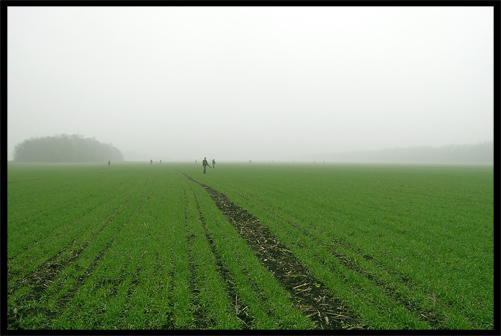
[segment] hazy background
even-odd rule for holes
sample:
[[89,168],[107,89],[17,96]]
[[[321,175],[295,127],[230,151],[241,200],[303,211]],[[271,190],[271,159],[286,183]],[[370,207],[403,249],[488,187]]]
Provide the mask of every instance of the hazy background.
[[126,160],[200,160],[205,156],[219,160],[295,160],[309,155],[403,147],[477,143],[493,140],[493,7],[14,7],[8,7],[8,159],[11,160],[15,145],[28,138],[64,134],[78,134],[112,144],[122,151]]

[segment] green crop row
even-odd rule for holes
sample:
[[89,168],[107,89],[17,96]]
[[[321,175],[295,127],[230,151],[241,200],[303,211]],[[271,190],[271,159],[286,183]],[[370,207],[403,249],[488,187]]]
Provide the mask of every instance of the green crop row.
[[156,165],[123,163],[110,166],[61,164],[52,165],[8,164],[8,226],[7,230],[8,302],[8,329],[154,330],[158,329],[312,329],[315,325],[297,307],[291,295],[258,258],[202,186],[188,179],[186,175],[217,190],[259,219],[330,291],[332,295],[345,302],[362,325],[370,329],[493,329],[493,186],[492,167],[447,167],[403,166],[219,164],[204,175],[199,165],[181,164]]
[[[370,328],[414,328],[475,329],[493,328],[493,210],[492,167],[359,166],[269,165],[235,165],[226,169],[221,165],[203,180],[255,215],[295,252],[305,263],[311,253],[309,265],[323,281],[333,281],[331,288],[360,312]],[[344,285],[334,278],[344,278]]]
[[[136,165],[115,165],[108,169],[97,166],[61,165],[10,167],[9,178],[16,181],[9,188],[8,321],[8,329],[90,330],[163,329],[311,329],[315,325],[294,307],[289,295],[263,266],[219,211],[205,191],[171,166],[155,167]],[[26,202],[40,198],[42,193],[46,196],[43,202],[28,208]],[[23,198],[20,194],[29,188],[29,197]],[[25,225],[29,228],[24,233],[16,229]],[[33,179],[44,181],[43,185],[32,184]],[[47,217],[37,216],[41,212],[47,212]],[[21,222],[25,215],[30,220]],[[73,190],[74,183],[80,186]]]
[[[46,250],[54,250],[53,245],[63,247],[58,253],[34,255],[42,260],[52,260],[48,263],[40,263],[36,257],[33,261],[18,257],[9,260],[9,274],[12,278],[8,286],[12,292],[8,299],[9,308],[16,311],[16,318],[20,328],[34,329],[41,328],[57,328],[58,320],[63,321],[66,315],[71,321],[78,316],[61,314],[62,307],[70,309],[80,296],[86,302],[88,293],[78,296],[83,283],[91,279],[99,263],[105,260],[106,252],[112,251],[111,247],[115,246],[115,240],[119,238],[124,227],[133,220],[148,192],[136,181],[137,190],[135,195],[118,193],[114,194],[104,208],[85,213],[78,221],[66,222],[63,228],[64,236],[54,235],[36,243]],[[89,193],[95,192],[92,180],[81,179],[80,182],[86,183]],[[26,264],[29,266],[26,271],[11,274],[10,269],[18,269]],[[89,228],[81,234],[77,230],[83,222]],[[8,243],[14,245],[18,242],[9,235]],[[65,240],[70,240],[70,244],[60,244],[63,236]],[[39,250],[33,248],[28,248],[27,253]],[[9,226],[15,226],[15,222],[9,220]],[[108,189],[113,190],[113,185],[108,185]],[[22,288],[17,288],[20,283]],[[74,173],[80,173],[77,169]],[[35,271],[31,272],[34,267]]]

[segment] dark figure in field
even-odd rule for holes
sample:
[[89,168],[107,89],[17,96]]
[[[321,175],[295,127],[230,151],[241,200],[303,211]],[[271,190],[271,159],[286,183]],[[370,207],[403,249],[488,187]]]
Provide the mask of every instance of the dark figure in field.
[[212,168],[216,168],[215,167],[216,162],[215,159],[212,160],[212,166],[213,164]]
[[110,166],[110,161],[108,161],[108,166]]
[[150,164],[154,163],[153,162],[153,160],[150,160]]
[[204,157],[204,159],[202,163],[203,165],[203,170],[204,168],[203,172],[205,175],[206,171],[206,167],[208,166],[212,168],[208,163],[206,157]]

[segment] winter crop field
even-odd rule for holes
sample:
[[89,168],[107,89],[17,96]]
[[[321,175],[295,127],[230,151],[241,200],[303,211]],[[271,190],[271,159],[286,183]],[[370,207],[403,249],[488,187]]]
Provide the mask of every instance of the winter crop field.
[[9,164],[7,176],[7,330],[34,329],[64,330],[251,329],[305,330],[310,329],[494,329],[494,191],[492,166],[352,165],[336,164],[220,164],[203,175],[200,163],[127,163],[105,164]]

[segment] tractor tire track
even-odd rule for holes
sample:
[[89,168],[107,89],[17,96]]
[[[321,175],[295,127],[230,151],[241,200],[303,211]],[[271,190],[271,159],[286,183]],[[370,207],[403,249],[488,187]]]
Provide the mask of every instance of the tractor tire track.
[[[344,302],[334,297],[324,285],[312,275],[299,259],[294,256],[291,251],[272,234],[267,227],[263,226],[258,219],[244,209],[235,204],[223,194],[212,188],[195,180],[184,173],[188,179],[204,188],[219,209],[246,242],[263,264],[298,303],[296,307],[303,311],[303,313],[315,323],[318,330],[329,330],[344,329],[344,325],[359,325],[358,321],[353,312],[348,308]],[[363,329],[357,326],[352,329]]]
[[[188,248],[189,277],[190,288],[193,298],[191,302],[192,306],[192,312],[194,319],[194,328],[200,330],[207,329],[208,325],[202,321],[204,321],[203,313],[200,308],[200,299],[198,286],[196,280],[197,268],[194,261],[193,255],[195,251],[193,240],[195,236],[191,234],[186,237]],[[183,188],[184,200],[184,220],[185,228],[186,232],[189,232],[188,216],[187,199],[187,195],[186,190],[187,189]]]
[[[427,311],[419,307],[412,304],[409,299],[401,295],[396,288],[387,282],[379,279],[348,258],[344,253],[338,251],[332,246],[325,246],[332,256],[341,262],[343,266],[366,278],[380,289],[400,305],[423,321],[428,323],[433,329],[439,329],[444,317],[438,315],[434,312]],[[417,290],[423,293],[435,302],[448,309],[450,304],[436,300],[434,294],[427,291],[402,274],[390,268],[353,246],[332,236],[328,233],[316,227],[312,229],[329,238],[329,242],[351,251],[361,256],[366,260],[374,265],[378,268],[383,269],[389,274],[408,288]],[[278,219],[300,231],[303,235],[319,245],[326,244],[315,237],[308,229],[298,225],[294,222],[278,214],[270,208],[266,207],[266,204],[262,204],[263,208],[274,217]],[[319,260],[325,267],[329,268],[333,267],[325,260]],[[238,194],[240,197],[249,200],[245,195]],[[305,247],[298,243],[297,246]]]
[[[215,258],[216,263],[216,267],[224,282],[226,286],[226,290],[231,303],[235,297],[235,314],[238,320],[241,322],[242,330],[249,330],[253,328],[253,323],[254,319],[248,313],[244,311],[240,311],[237,307],[237,295],[236,291],[234,287],[234,283],[231,278],[230,272],[223,262],[221,257],[218,252],[213,239],[207,228],[205,219],[203,215],[196,195],[192,189],[193,198],[194,197],[199,216],[200,223],[201,223],[204,230],[205,237],[209,244],[210,249]],[[246,306],[245,302],[240,301],[240,306]]]

